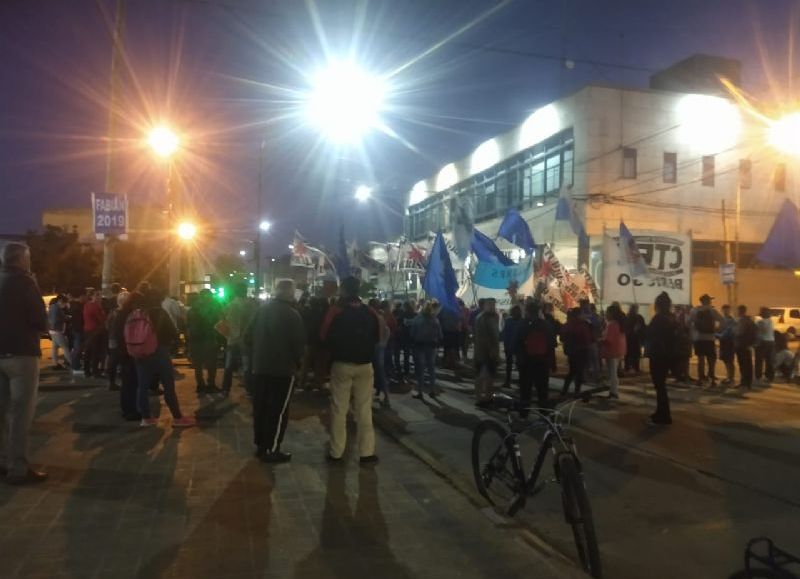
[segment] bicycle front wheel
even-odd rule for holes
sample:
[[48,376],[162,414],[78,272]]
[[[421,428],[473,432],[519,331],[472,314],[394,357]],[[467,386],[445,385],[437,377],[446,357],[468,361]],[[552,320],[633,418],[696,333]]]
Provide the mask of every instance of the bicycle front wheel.
[[472,444],[472,464],[474,477],[477,489],[491,504],[503,509],[505,513],[524,483],[515,466],[513,451],[508,432],[503,426],[492,420],[483,420],[476,427],[473,433]]
[[582,568],[593,577],[602,578],[602,570],[591,508],[582,475],[580,474],[576,458],[573,454],[565,452],[558,455],[557,464],[562,493],[562,500],[566,521],[571,525]]

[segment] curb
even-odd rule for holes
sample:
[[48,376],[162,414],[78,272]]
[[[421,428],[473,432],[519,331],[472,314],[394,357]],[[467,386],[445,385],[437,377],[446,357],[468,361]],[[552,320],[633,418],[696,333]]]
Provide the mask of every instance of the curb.
[[398,432],[387,418],[379,413],[373,413],[373,421],[383,432],[413,455],[424,463],[435,473],[446,481],[465,497],[472,504],[477,508],[495,525],[516,530],[523,542],[547,558],[574,569],[576,578],[588,576],[576,565],[574,560],[549,543],[532,528],[519,520],[510,518],[499,514],[486,504],[486,500],[476,491],[471,481],[467,481],[463,475],[446,465],[425,448],[413,440],[412,437]]

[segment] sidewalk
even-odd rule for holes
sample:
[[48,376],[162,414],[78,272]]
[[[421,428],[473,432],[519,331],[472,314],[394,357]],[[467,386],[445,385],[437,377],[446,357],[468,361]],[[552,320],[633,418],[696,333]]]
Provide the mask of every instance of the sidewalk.
[[[672,388],[674,426],[667,429],[649,427],[644,423],[654,406],[651,388],[643,398],[643,384],[629,381],[621,386],[622,400],[617,404],[599,400],[576,407],[571,431],[581,453],[594,512],[606,576],[618,578],[726,577],[741,566],[746,540],[766,533],[791,552],[800,553],[800,541],[796,532],[800,509],[796,483],[800,478],[800,392],[795,386],[780,386],[745,394]],[[474,409],[471,384],[440,381],[446,392],[437,400],[418,401],[406,395],[393,396],[391,411],[381,411],[375,419],[381,427],[480,505],[486,502],[475,492],[470,460],[470,442],[475,423],[491,414]],[[558,486],[551,484],[535,497],[515,520],[534,532],[543,542],[569,558],[576,557],[569,527],[564,523]],[[561,381],[553,378],[551,388],[560,389]]]
[[239,387],[230,399],[194,395],[194,381],[188,376],[179,382],[179,396],[184,412],[198,415],[198,428],[172,429],[166,408],[153,398],[162,420],[157,428],[144,428],[118,420],[117,394],[100,389],[43,392],[39,405],[32,438],[34,460],[46,466],[51,480],[33,487],[0,486],[0,577],[140,578],[171,577],[194,578],[382,578],[574,578],[581,577],[573,567],[540,555],[522,540],[518,530],[495,525],[449,484],[394,442],[379,433],[380,465],[360,468],[352,451],[345,464],[329,466],[324,458],[326,450],[327,396],[300,392],[294,398],[285,448],[295,455],[290,465],[267,466],[252,457],[250,406]]

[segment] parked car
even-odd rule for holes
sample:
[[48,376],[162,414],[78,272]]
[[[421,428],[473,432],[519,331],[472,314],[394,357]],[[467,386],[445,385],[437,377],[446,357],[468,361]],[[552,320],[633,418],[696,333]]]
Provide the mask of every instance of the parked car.
[[787,334],[788,339],[793,340],[797,338],[800,331],[800,307],[788,307],[769,307],[775,330]]

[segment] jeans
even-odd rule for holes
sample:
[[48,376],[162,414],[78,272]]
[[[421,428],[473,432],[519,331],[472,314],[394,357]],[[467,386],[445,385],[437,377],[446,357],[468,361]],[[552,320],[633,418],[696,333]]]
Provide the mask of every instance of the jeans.
[[107,334],[104,329],[96,329],[85,335],[84,360],[84,369],[86,376],[95,375],[99,374],[105,357],[107,340]]
[[667,375],[670,368],[670,361],[664,358],[650,357],[650,373],[656,392],[656,410],[652,418],[657,422],[671,422],[671,416],[669,399],[666,384]]
[[423,345],[417,344],[414,349],[415,371],[417,382],[417,389],[419,393],[424,392],[426,381],[429,387],[429,392],[436,392],[436,373],[435,364],[437,347],[434,345]]
[[619,379],[618,374],[618,370],[620,362],[620,358],[606,358],[606,364],[610,394],[614,396],[618,396]]
[[505,382],[506,385],[510,385],[511,383],[512,372],[514,364],[514,358],[515,358],[513,346],[505,347],[505,371],[506,375]]
[[[698,358],[698,380],[703,381],[709,378],[712,382],[716,380],[715,373],[715,366],[717,357],[716,352],[716,347],[714,341],[702,340],[697,340],[694,345],[696,354]],[[705,372],[705,365],[706,359],[708,362],[708,373]]]
[[253,395],[253,379],[250,367],[250,360],[241,344],[232,344],[227,347],[225,358],[225,362],[222,386],[223,391],[230,392],[232,386],[233,376],[234,372],[239,369],[243,370],[245,390],[250,394]]
[[568,362],[568,372],[564,380],[562,391],[562,396],[568,393],[570,384],[574,381],[576,394],[580,392],[583,382],[585,368],[587,363],[588,353],[586,350],[581,350],[567,356]]
[[357,425],[358,448],[360,457],[375,455],[375,436],[372,418],[373,370],[371,364],[358,364],[336,361],[331,367],[331,392],[330,455],[334,458],[341,458],[345,451],[347,435],[347,415],[351,408]]
[[81,369],[81,361],[83,350],[83,340],[84,334],[83,332],[73,331],[72,336],[73,343],[71,353],[71,366],[73,370],[77,370]]
[[9,476],[21,476],[26,474],[29,468],[29,431],[35,412],[39,382],[39,359],[34,356],[12,356],[0,359],[0,449],[4,449],[5,455],[0,463],[6,467]]
[[755,380],[761,380],[762,376],[766,377],[767,381],[771,382],[774,378],[774,341],[762,341],[755,347]]
[[[207,385],[212,388],[215,387],[217,366],[217,359],[219,348],[217,342],[213,341],[206,342],[191,343],[191,359],[194,370],[196,382],[198,388],[203,388]],[[205,369],[207,373],[207,383],[204,378],[203,371]]]
[[259,375],[254,378],[253,413],[254,442],[259,451],[278,451],[283,440],[288,423],[288,412],[294,381],[294,376],[275,376]]
[[50,330],[50,334],[52,345],[52,360],[54,365],[59,365],[59,350],[60,348],[63,352],[66,364],[71,366],[70,358],[71,358],[69,345],[66,337],[64,333]]
[[182,417],[175,389],[174,371],[169,352],[166,347],[159,346],[155,353],[145,358],[136,359],[135,363],[137,372],[137,409],[143,418],[151,418],[149,398],[150,391],[149,386],[157,379],[161,381],[164,389],[164,399],[174,418],[177,419]]
[[386,349],[386,345],[376,344],[373,360],[374,388],[378,393],[386,393],[388,389],[388,380],[385,369]]
[[624,361],[624,370],[633,370],[638,373],[640,370],[641,348],[640,343],[631,336],[626,336],[627,344],[627,349]]
[[108,364],[107,371],[109,383],[110,386],[115,385],[119,368],[121,356],[119,348],[109,348],[108,353]]

